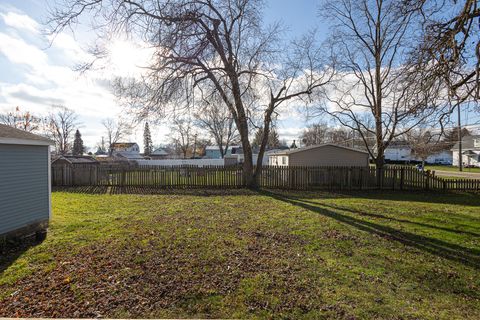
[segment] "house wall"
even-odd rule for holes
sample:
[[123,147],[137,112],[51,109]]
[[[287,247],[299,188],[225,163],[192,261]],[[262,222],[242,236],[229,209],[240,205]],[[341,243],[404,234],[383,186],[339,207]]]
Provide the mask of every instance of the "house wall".
[[[462,156],[462,161],[465,166],[473,166],[480,167],[480,162],[475,160],[465,155]],[[454,166],[458,166],[459,164],[459,155],[458,150],[454,150],[452,153],[453,158],[452,165]],[[480,151],[474,151],[475,153],[480,154]]]
[[220,151],[218,150],[206,150],[205,153],[205,157],[209,159],[217,159],[221,158]]
[[290,154],[289,157],[288,165],[293,166],[369,166],[369,156],[368,154],[351,150],[333,146],[325,146],[323,147],[310,149],[300,152]]
[[[237,157],[238,160],[237,160],[239,164],[241,164],[245,162],[245,155],[243,154],[233,154],[232,157],[234,156]],[[262,158],[262,166],[265,165],[267,165],[269,162],[269,157],[265,152]],[[253,155],[252,153],[252,160],[254,165],[258,164],[257,163],[258,158],[258,154],[254,153]]]
[[287,155],[272,155],[269,157],[269,161],[268,164],[272,166],[288,166],[289,162],[289,156]]
[[113,152],[125,152],[138,153],[140,152],[140,148],[139,148],[138,144],[134,143],[133,145],[129,147],[125,147],[115,146],[113,150]]
[[437,164],[435,163],[442,164],[452,164],[452,152],[450,151],[443,151],[431,155],[427,157],[425,161],[428,163],[433,164]]
[[48,222],[50,210],[49,175],[48,177],[49,163],[49,150],[48,146],[38,146],[20,145],[0,144],[0,236],[11,233],[34,224],[44,224]]
[[[212,159],[219,159],[223,158],[221,156],[220,150],[217,148],[214,149],[208,148],[205,151],[205,158]],[[232,155],[232,153],[233,151],[233,154],[237,154],[239,147],[235,146],[230,146],[227,150],[226,154],[224,155],[228,156]]]
[[385,158],[386,160],[395,161],[409,161],[414,160],[414,156],[413,158],[411,151],[411,148],[405,147],[403,148],[396,147],[392,148],[386,148],[385,151]]
[[201,167],[206,166],[224,166],[224,159],[166,159],[164,160],[135,160],[139,165],[164,166],[186,166],[184,165],[193,166],[197,166]]

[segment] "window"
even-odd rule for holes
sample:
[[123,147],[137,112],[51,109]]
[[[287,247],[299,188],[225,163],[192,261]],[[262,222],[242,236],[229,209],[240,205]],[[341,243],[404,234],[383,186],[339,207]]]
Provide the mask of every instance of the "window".
[[480,139],[474,139],[474,147],[476,148],[480,148]]
[[286,165],[287,163],[287,157],[286,156],[282,156],[282,165]]

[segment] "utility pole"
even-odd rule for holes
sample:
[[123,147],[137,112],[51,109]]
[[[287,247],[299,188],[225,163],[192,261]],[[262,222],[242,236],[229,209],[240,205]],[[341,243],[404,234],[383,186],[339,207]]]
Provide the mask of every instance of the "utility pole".
[[356,130],[352,129],[352,148],[355,148],[355,131]]
[[463,171],[463,164],[462,145],[462,134],[461,119],[461,115],[460,104],[457,105],[458,119],[458,142],[459,150],[458,148],[459,156],[459,170],[460,172]]

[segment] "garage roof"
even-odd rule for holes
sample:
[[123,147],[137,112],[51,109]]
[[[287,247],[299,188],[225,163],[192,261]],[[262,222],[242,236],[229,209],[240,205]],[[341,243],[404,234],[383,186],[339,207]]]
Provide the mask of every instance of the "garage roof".
[[47,146],[55,143],[51,140],[42,136],[11,127],[6,125],[0,124],[0,144],[8,144],[31,145],[43,145]]
[[282,155],[288,155],[301,152],[319,148],[322,148],[328,146],[344,149],[356,152],[368,154],[368,152],[361,150],[347,147],[341,146],[334,144],[328,143],[326,144],[314,145],[306,147],[287,150],[284,150],[277,152],[269,154],[269,156]]

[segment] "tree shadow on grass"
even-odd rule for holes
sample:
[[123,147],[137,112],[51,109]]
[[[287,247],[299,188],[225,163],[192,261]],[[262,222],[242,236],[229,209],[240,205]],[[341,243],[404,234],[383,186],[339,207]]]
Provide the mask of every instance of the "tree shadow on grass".
[[[371,213],[355,209],[353,209],[341,206],[333,205],[322,203],[321,206],[329,208],[348,212],[378,219],[382,219],[420,226],[422,227],[435,229],[454,233],[470,235],[476,237],[480,237],[480,233],[443,227],[435,225],[403,219],[393,217],[379,214]],[[304,200],[296,197],[296,200],[315,205],[319,205],[319,203],[311,201]]]
[[[388,200],[395,201],[418,202],[442,204],[459,205],[480,206],[480,193],[476,192],[456,192],[426,191],[402,191],[398,190],[394,191],[382,190],[373,190],[363,191],[357,190],[359,191],[338,191],[337,195],[344,198],[353,197],[358,197],[360,196],[365,199],[376,200]],[[315,196],[311,196],[311,198],[315,198]]]
[[476,269],[480,269],[480,250],[467,248],[437,239],[419,235],[409,232],[398,230],[394,228],[376,223],[356,218],[349,215],[343,214],[322,208],[323,204],[309,202],[293,197],[287,195],[264,191],[263,193],[273,198],[308,210],[336,220],[360,230],[391,240],[397,241],[403,244],[432,254],[452,261],[458,262]]

